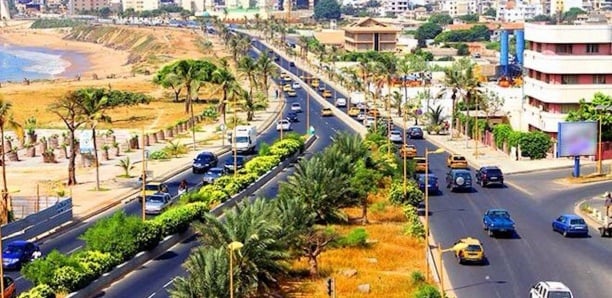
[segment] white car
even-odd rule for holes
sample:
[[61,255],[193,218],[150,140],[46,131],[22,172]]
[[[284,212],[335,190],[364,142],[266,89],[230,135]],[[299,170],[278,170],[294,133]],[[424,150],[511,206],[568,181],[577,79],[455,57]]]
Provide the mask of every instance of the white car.
[[347,103],[347,100],[344,98],[337,98],[335,102],[335,105],[338,107],[346,107]]
[[358,121],[362,121],[365,120],[366,116],[364,112],[360,112],[357,116],[356,118]]
[[301,89],[301,87],[300,83],[296,82],[293,82],[292,84],[292,88],[295,89]]
[[398,130],[392,130],[389,135],[389,139],[390,141],[395,143],[399,143],[403,142],[403,140],[401,132]]
[[567,286],[560,282],[552,281],[541,281],[532,286],[530,290],[529,298],[573,298],[572,292]]
[[291,123],[289,120],[285,119],[277,121],[276,130],[278,131],[282,130],[284,131],[288,131],[292,129],[291,127]]
[[369,128],[369,127],[373,125],[373,124],[376,120],[375,117],[369,116],[368,115],[364,121],[364,125]]
[[291,111],[296,112],[302,112],[302,109],[300,103],[292,103],[291,106]]

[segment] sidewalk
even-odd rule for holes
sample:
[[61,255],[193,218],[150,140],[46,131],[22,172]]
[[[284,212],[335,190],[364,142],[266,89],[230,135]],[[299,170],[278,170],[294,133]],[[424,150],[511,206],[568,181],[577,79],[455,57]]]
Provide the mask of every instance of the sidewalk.
[[586,199],[580,203],[576,205],[575,210],[574,210],[576,214],[580,214],[584,218],[588,225],[595,229],[599,228],[607,223],[612,223],[612,216],[608,217],[607,222],[606,221],[606,209],[604,205],[605,199],[603,194],[590,198]]
[[[142,150],[135,150],[131,152],[121,152],[117,158],[114,153],[110,154],[110,160],[104,160],[100,151],[99,154],[100,164],[99,169],[101,191],[95,191],[96,179],[95,167],[82,167],[77,156],[76,178],[79,184],[65,189],[65,195],[73,198],[73,212],[75,220],[83,220],[120,203],[123,199],[133,197],[139,189],[140,184],[138,180],[142,170]],[[61,185],[67,181],[68,163],[67,158],[57,158],[58,162],[53,164],[43,163],[39,152],[36,157],[27,157],[21,156],[18,162],[7,162],[7,183],[12,196],[25,203],[35,206],[35,198],[39,193],[41,205],[46,204],[45,199],[52,204],[57,198],[57,189],[64,189]],[[196,124],[196,151],[194,151],[191,131],[186,131],[175,136],[172,141],[185,145],[189,152],[184,155],[166,160],[147,160],[148,179],[165,180],[191,167],[192,162],[196,152],[207,150],[212,151],[229,150],[229,144],[222,145],[224,136],[216,128],[222,123],[218,121],[213,123],[203,124]],[[274,98],[274,92],[271,92],[268,108],[264,111],[257,111],[251,124],[257,126],[258,133],[265,131],[276,119],[278,114],[284,107],[285,102]],[[122,167],[118,166],[120,161],[129,158],[134,167],[130,172],[131,178],[122,178],[124,171]],[[161,150],[168,145],[167,141],[160,141],[155,144],[152,140],[150,145],[144,148],[150,153]],[[13,202],[15,216],[19,218],[23,212],[22,208],[15,207],[19,202]],[[116,132],[119,134],[134,134],[141,135],[141,130]],[[239,112],[238,117],[245,120],[247,114]],[[37,191],[37,184],[41,188]],[[278,87],[273,86],[271,90]]]

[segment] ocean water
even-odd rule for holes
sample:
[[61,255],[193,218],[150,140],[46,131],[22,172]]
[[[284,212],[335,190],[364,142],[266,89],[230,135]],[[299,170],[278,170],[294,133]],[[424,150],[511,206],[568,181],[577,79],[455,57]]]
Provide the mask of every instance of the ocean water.
[[[70,67],[74,61],[86,61],[86,58],[80,53],[48,49],[44,48],[22,47],[13,46],[8,44],[0,44],[0,82],[12,81],[13,82],[21,82],[26,78],[30,80],[52,79],[59,77],[70,77],[76,75],[75,67]],[[70,69],[74,74],[66,73]]]

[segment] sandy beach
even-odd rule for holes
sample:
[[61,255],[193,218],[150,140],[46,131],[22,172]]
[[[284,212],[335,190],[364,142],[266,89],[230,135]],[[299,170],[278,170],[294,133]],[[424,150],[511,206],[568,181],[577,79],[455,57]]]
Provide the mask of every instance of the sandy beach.
[[[121,51],[105,47],[102,45],[92,43],[66,40],[62,38],[67,34],[69,29],[29,29],[30,22],[16,22],[8,24],[10,26],[0,28],[0,42],[15,46],[28,47],[39,47],[62,51],[66,51],[61,58],[68,61],[70,65],[65,72],[55,76],[59,78],[74,78],[78,73],[83,77],[96,74],[100,77],[105,77],[111,74],[122,76],[130,74],[132,68],[127,64],[129,53],[126,51]],[[86,57],[88,61],[83,61],[74,57],[73,53],[78,53]]]

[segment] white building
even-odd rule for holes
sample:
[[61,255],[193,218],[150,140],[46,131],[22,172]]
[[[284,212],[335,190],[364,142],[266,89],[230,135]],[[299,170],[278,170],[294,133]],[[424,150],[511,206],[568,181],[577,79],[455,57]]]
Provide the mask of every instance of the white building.
[[133,11],[141,11],[154,10],[159,8],[160,4],[159,0],[122,0],[122,8],[125,12],[125,10],[131,8],[135,10]]
[[536,16],[544,14],[544,10],[542,4],[538,2],[531,3],[531,1],[525,1],[521,0],[511,1],[513,0],[508,1],[504,0],[505,1],[500,1],[497,11],[496,21],[509,22],[523,21],[526,20],[531,19]]
[[564,121],[569,111],[576,110],[580,99],[591,100],[596,92],[601,92],[605,94],[612,94],[612,25],[608,24],[580,25],[544,25],[525,23],[525,39],[529,46],[524,52],[524,66],[526,74],[524,85],[525,103],[523,107],[522,124],[521,129],[538,130],[546,132],[556,139],[558,123]]
[[550,0],[550,14],[553,15],[557,13],[557,11],[566,12],[570,10],[572,8],[578,8],[583,9],[583,1],[581,0]]
[[381,14],[383,15],[387,13],[394,13],[398,14],[406,11],[410,9],[413,4],[408,0],[383,0],[381,4]]
[[444,0],[440,2],[440,10],[447,13],[452,17],[454,17],[468,14],[469,12],[468,6],[470,1],[468,0]]

